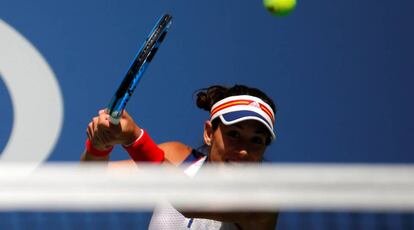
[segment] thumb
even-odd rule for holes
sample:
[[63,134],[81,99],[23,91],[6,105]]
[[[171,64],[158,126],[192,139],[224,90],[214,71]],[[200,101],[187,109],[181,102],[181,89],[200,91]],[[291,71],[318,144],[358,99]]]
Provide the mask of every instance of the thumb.
[[105,113],[101,113],[103,114],[100,114],[98,118],[98,122],[99,126],[104,128],[109,129],[111,126],[112,125],[109,118],[109,115]]
[[98,114],[100,115],[105,114],[107,114],[107,110],[106,109],[103,109],[99,110]]

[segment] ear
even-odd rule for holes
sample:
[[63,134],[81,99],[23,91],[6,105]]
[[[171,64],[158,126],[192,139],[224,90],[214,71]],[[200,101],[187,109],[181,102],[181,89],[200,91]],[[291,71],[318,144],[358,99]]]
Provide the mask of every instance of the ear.
[[204,138],[204,142],[207,146],[211,146],[211,143],[213,135],[213,129],[212,124],[208,119],[206,122],[205,120],[204,127],[204,132],[203,136]]

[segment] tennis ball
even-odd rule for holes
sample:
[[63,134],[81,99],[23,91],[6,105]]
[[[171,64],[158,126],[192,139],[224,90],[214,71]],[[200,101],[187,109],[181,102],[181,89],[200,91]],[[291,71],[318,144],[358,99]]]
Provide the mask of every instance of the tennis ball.
[[283,16],[287,15],[295,8],[296,4],[296,0],[263,0],[263,3],[266,9],[272,13],[274,15],[279,16]]

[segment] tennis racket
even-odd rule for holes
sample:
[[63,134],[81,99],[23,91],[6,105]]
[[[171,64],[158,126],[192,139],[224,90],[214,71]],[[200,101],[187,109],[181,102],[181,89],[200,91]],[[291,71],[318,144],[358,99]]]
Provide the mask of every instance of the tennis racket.
[[112,98],[106,109],[107,112],[110,116],[110,122],[115,125],[119,124],[120,119],[123,111],[126,105],[133,93],[137,85],[146,69],[148,65],[152,60],[160,45],[164,39],[170,26],[172,23],[172,16],[165,14],[158,21],[143,44],[140,49],[137,53],[128,70],[122,82],[118,88],[116,92]]

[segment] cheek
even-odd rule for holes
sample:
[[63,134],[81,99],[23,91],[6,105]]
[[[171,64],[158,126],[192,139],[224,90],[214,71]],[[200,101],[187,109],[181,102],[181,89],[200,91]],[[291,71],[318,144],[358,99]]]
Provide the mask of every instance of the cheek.
[[263,159],[266,148],[267,147],[257,146],[253,144],[252,145],[250,151],[251,155],[254,160],[261,160]]
[[253,157],[252,161],[258,162],[263,161],[264,155],[264,151],[259,151],[261,152],[257,152],[255,155],[251,156]]
[[212,141],[212,143],[210,151],[210,159],[214,161],[222,161],[225,155],[226,151],[226,150],[222,141],[216,141],[222,139],[215,139],[215,141]]

